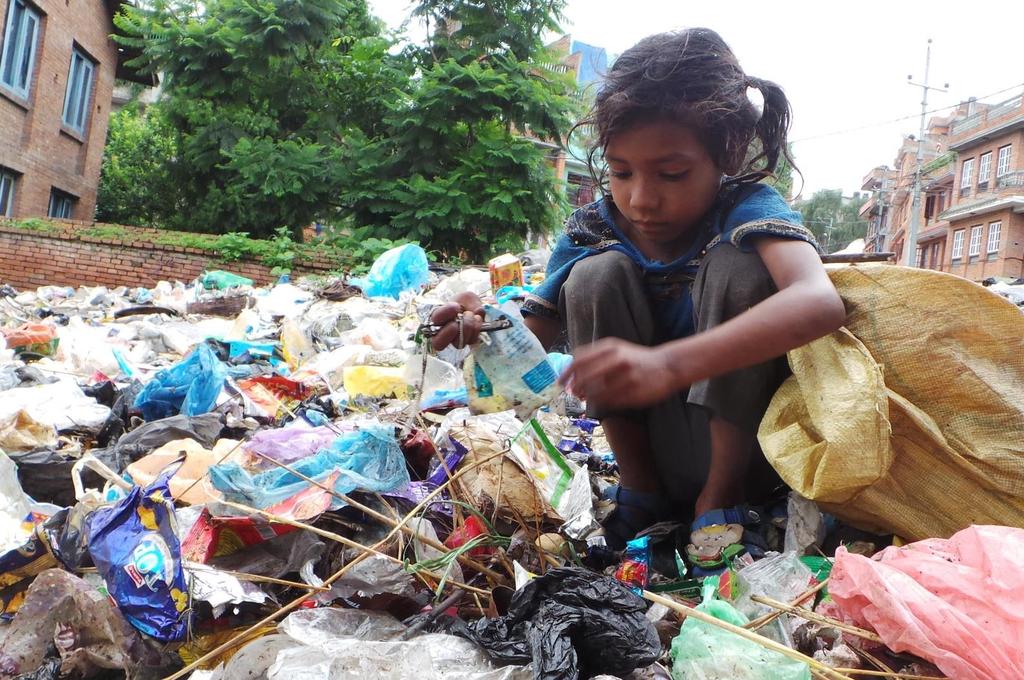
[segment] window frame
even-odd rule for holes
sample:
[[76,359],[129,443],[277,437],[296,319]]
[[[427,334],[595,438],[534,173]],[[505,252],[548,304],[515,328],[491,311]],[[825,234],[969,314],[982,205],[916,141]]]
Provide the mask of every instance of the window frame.
[[[73,195],[55,187],[51,187],[47,216],[56,219],[72,219],[75,204],[78,199]],[[59,200],[62,206],[66,207],[66,214],[55,214],[54,208]]]
[[[986,254],[993,254],[998,253],[1001,245],[1001,228],[1002,220],[998,220],[989,223],[988,228],[986,250]],[[992,243],[993,227],[995,227],[996,242],[994,249]]]
[[14,172],[0,166],[0,217],[12,217],[13,213],[17,176]]
[[980,256],[982,235],[984,230],[984,225],[982,224],[971,226],[970,237],[968,247],[968,257],[975,257]]
[[997,179],[1012,172],[1010,167],[1012,156],[1012,143],[1000,147],[997,151],[996,174]]
[[960,195],[963,196],[970,192],[971,186],[973,181],[975,157],[964,159],[962,164],[961,173]]
[[[36,7],[25,0],[9,0],[4,26],[3,39],[0,43],[0,86],[26,101],[30,98],[42,24],[42,14]],[[14,21],[15,10],[19,5],[24,9],[16,36]],[[31,44],[27,44],[25,27],[30,23],[32,24],[32,33]],[[4,75],[8,68],[11,70],[12,81],[5,80]],[[23,73],[24,83],[18,84],[19,68]],[[12,49],[12,40],[17,37]]]
[[64,127],[80,134],[84,135],[88,126],[97,62],[76,44],[73,48],[71,57],[61,120]]
[[962,259],[963,255],[963,249],[965,237],[965,229],[958,229],[953,232],[953,241],[951,251],[951,260],[956,261]]
[[979,162],[977,182],[977,186],[979,190],[987,187],[989,183],[989,177],[992,171],[992,159],[993,153],[990,151],[979,156]]

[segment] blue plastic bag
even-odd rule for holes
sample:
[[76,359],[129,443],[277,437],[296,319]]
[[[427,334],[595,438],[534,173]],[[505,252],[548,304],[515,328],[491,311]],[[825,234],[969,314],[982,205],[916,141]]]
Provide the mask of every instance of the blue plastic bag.
[[410,243],[388,250],[377,258],[365,278],[352,278],[349,283],[360,288],[367,297],[388,297],[397,299],[402,292],[416,290],[425,286],[428,281],[428,263],[425,251],[419,245]]
[[[321,483],[334,473],[339,473],[333,490],[346,495],[355,490],[374,492],[388,492],[410,483],[405,458],[395,437],[393,426],[380,423],[361,427],[359,431],[342,434],[326,449],[292,464],[292,468],[299,473]],[[292,473],[279,468],[252,475],[236,463],[225,463],[209,468],[212,485],[228,500],[263,509],[277,504],[308,488],[310,484]],[[335,498],[331,509],[338,509],[345,504]]]
[[147,488],[136,487],[122,500],[115,505],[95,510],[87,519],[88,548],[92,560],[106,583],[107,590],[128,622],[142,632],[162,642],[178,641],[184,638],[188,628],[188,592],[182,564],[180,543],[174,528],[174,508],[168,482],[179,466],[175,464],[166,470]]
[[159,371],[137,396],[133,406],[140,409],[146,422],[181,414],[193,417],[209,412],[213,407],[225,381],[227,371],[207,344],[201,344],[182,361],[167,369]]

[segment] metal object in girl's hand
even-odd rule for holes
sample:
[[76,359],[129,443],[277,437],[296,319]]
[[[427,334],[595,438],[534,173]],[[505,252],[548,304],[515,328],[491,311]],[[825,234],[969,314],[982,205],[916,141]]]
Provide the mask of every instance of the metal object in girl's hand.
[[[479,331],[486,333],[501,330],[506,330],[512,327],[512,322],[507,319],[498,319],[498,320],[483,323]],[[419,326],[418,333],[424,337],[430,338],[435,336],[443,329],[446,324],[438,324],[429,323]],[[457,320],[462,317],[456,317]]]

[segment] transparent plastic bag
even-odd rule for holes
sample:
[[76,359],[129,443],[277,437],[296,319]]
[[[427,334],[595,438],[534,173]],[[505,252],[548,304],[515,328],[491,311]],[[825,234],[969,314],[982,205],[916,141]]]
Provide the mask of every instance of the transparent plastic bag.
[[[393,426],[377,423],[361,424],[359,431],[342,434],[327,448],[314,455],[297,462],[293,467],[298,472],[321,483],[330,478],[335,478],[334,487],[336,492],[346,494],[357,489],[373,492],[390,491],[408,484],[410,480],[404,457],[394,434]],[[253,475],[234,462],[210,467],[210,478],[215,488],[223,493],[227,499],[263,509],[282,502],[310,487],[309,483],[281,468]],[[331,506],[335,509],[342,507],[343,503],[333,497]]]
[[[799,558],[797,552],[787,552],[762,559],[740,570],[737,574],[737,592],[734,602],[736,608],[746,616],[752,619],[774,611],[769,606],[752,601],[753,596],[769,597],[782,602],[789,602],[808,589],[813,579],[813,573]],[[792,633],[792,623],[789,616],[784,614],[762,630],[761,634],[788,646],[793,646]]]
[[486,322],[508,321],[512,324],[511,328],[483,334],[480,342],[464,363],[464,370],[469,396],[469,407],[475,413],[492,413],[514,409],[520,419],[526,420],[539,408],[552,401],[558,396],[557,374],[540,342],[525,325],[517,310],[509,307],[501,308],[488,305],[484,309]]

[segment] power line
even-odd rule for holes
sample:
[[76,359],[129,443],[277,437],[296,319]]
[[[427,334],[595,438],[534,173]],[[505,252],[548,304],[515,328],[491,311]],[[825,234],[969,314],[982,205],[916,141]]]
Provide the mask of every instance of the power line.
[[[877,122],[830,132],[820,134],[789,141],[793,144],[841,135],[884,126],[900,122],[917,118],[922,114],[918,113],[885,121]],[[1024,86],[1024,82],[1022,82],[995,92],[976,98],[978,101],[999,95]],[[945,111],[958,107],[959,103],[924,112],[928,115]]]

